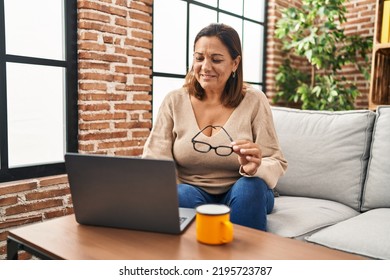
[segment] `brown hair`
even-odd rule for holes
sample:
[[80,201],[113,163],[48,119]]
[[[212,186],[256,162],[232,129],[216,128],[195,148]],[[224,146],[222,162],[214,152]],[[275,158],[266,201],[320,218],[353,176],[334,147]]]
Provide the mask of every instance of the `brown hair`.
[[[230,76],[226,83],[224,91],[221,97],[221,101],[223,105],[231,107],[237,107],[243,99],[243,90],[244,86],[243,81],[242,54],[241,42],[238,33],[231,27],[227,25],[219,23],[214,23],[207,26],[200,31],[195,38],[194,43],[194,48],[195,50],[195,45],[200,38],[204,36],[211,37],[215,36],[226,46],[233,60],[240,56],[242,56],[234,76],[236,77]],[[202,100],[204,96],[204,90],[196,79],[193,72],[193,66],[185,78],[185,83],[184,87],[188,88],[189,93]]]

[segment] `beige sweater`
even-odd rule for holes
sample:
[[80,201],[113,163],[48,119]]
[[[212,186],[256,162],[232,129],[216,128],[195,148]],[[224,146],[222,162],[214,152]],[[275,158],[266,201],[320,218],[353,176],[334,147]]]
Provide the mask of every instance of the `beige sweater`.
[[[198,127],[187,90],[182,88],[171,92],[166,96],[159,110],[157,118],[144,148],[143,158],[174,159],[176,163],[179,182],[185,183],[201,187],[209,193],[217,194],[225,192],[242,176],[239,172],[239,164],[237,156],[234,152],[228,157],[218,156],[212,149],[207,153],[200,153],[194,150],[191,140],[202,128]],[[249,88],[242,102],[233,112],[228,120],[223,126],[234,140],[248,139],[259,144],[263,155],[262,163],[257,172],[254,176],[258,176],[264,180],[270,188],[274,188],[279,177],[283,175],[287,167],[287,163],[282,154],[273,124],[272,114],[266,96],[260,91],[253,88]],[[195,140],[207,142],[213,146],[224,145],[230,146],[230,140],[222,129],[219,132],[209,137],[201,133]]]

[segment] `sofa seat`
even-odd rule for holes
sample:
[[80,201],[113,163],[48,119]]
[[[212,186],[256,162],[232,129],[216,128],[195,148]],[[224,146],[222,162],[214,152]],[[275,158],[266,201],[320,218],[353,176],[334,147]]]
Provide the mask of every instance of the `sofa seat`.
[[306,240],[312,242],[332,248],[379,259],[390,259],[390,208],[377,208],[379,209],[374,209],[352,218],[326,228],[306,238]]
[[323,228],[356,216],[359,212],[341,203],[328,200],[303,197],[282,196],[280,197],[276,197],[273,212],[268,217],[267,228],[268,226],[268,231],[284,237],[294,238],[302,240],[309,235]]

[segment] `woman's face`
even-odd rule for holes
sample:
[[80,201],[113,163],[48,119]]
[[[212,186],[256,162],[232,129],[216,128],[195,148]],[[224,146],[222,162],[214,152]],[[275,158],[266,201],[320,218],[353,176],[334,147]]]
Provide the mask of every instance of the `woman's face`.
[[222,94],[226,83],[232,73],[236,71],[240,61],[240,56],[233,60],[226,46],[215,36],[211,37],[202,36],[197,42],[196,41],[193,62],[193,69],[195,77],[207,94],[208,93],[215,93]]

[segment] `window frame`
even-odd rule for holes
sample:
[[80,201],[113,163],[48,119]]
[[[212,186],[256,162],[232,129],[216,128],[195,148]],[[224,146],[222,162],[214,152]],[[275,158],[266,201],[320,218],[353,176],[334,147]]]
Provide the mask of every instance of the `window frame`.
[[6,72],[6,64],[10,62],[37,65],[62,67],[65,71],[65,102],[64,106],[65,110],[65,131],[66,135],[65,142],[67,152],[77,152],[78,148],[78,110],[77,106],[78,96],[78,78],[77,55],[77,0],[64,0],[64,30],[65,56],[64,60],[57,60],[6,54],[5,23],[5,19],[4,0],[0,0],[0,182],[6,182],[62,174],[66,173],[65,163],[61,162],[49,164],[35,165],[13,168],[9,168],[8,149],[8,122]]
[[[204,3],[192,0],[178,0],[186,3],[186,69],[186,73],[188,72],[191,66],[192,62],[189,58],[193,47],[189,41],[190,27],[190,5],[195,5],[212,10],[217,12],[217,20],[219,23],[219,17],[220,13],[235,17],[244,21],[255,23],[263,26],[263,46],[262,53],[263,51],[262,69],[262,73],[261,82],[256,82],[246,81],[249,83],[261,87],[262,91],[266,93],[266,61],[267,39],[267,25],[268,5],[268,1],[264,1],[264,22],[254,20],[243,15],[238,15],[229,11],[224,10],[219,7],[219,1],[217,1],[217,7],[212,6]],[[170,78],[183,79],[185,78],[185,74],[179,74],[164,72],[154,71],[153,62],[155,58],[153,56],[152,67],[152,77]],[[241,32],[245,38],[244,23]],[[244,44],[244,38],[242,38],[242,44]],[[154,91],[152,86],[152,96]],[[152,99],[152,106],[153,104],[153,97]],[[154,5],[153,8],[154,11]],[[153,20],[154,23],[154,17]]]

